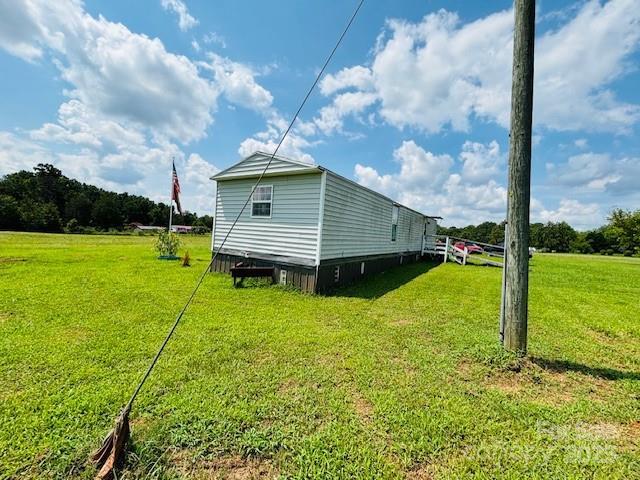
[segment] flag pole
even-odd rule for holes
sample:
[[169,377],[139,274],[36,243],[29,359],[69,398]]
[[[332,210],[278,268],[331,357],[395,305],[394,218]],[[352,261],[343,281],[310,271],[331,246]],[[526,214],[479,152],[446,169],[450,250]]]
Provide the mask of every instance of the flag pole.
[[170,207],[169,222],[169,230],[168,228],[169,233],[171,232],[172,224],[173,202],[174,184],[173,175],[173,171],[174,167],[175,157],[172,157],[172,164],[171,179],[170,196],[169,209]]

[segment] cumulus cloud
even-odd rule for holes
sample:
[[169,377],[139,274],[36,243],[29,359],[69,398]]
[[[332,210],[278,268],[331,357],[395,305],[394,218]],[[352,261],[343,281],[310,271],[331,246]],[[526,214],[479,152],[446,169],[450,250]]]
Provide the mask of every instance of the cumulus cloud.
[[377,97],[374,93],[366,92],[347,92],[336,96],[330,105],[321,108],[318,117],[314,119],[314,123],[324,134],[328,135],[336,131],[343,132],[343,119],[349,115],[357,115],[365,111],[371,105],[377,101]]
[[[196,66],[185,57],[167,52],[160,40],[133,33],[124,25],[111,22],[102,17],[95,18],[85,12],[78,1],[47,2],[34,0],[23,4],[6,3],[0,4],[0,18],[16,17],[15,10],[21,10],[22,24],[32,33],[30,37],[32,49],[49,51],[64,80],[73,87],[67,91],[68,96],[77,99],[89,108],[117,121],[128,122],[151,129],[156,133],[185,142],[202,138],[212,121],[211,111],[215,108],[217,93],[211,83],[200,77]],[[4,32],[5,40],[1,45],[11,53],[24,52],[25,37],[21,34],[8,41]]]
[[498,176],[502,173],[502,168],[504,165],[504,160],[501,154],[499,145],[495,140],[486,145],[481,143],[466,141],[463,145],[460,157],[463,163],[462,170],[462,177],[472,183],[482,183]]
[[179,0],[161,0],[161,4],[164,10],[171,11],[175,13],[178,17],[178,23],[180,30],[185,31],[196,26],[199,22],[193,16],[189,14],[188,9],[186,5],[183,1]]
[[25,0],[16,0],[15,2],[3,1],[0,5],[0,48],[4,49],[13,55],[28,61],[33,61],[41,57],[43,53],[38,41],[43,35],[42,27],[34,18],[33,6]]
[[[241,142],[238,152],[241,157],[246,157],[257,151],[262,151],[268,153],[273,153],[288,125],[288,121],[283,118],[280,114],[274,112],[268,117],[266,129],[259,132]],[[300,127],[296,125],[292,128],[279,150],[278,154],[290,157],[297,160],[309,163],[314,163],[314,159],[306,150],[314,145],[314,142],[307,139],[304,132],[301,132]],[[302,122],[303,130],[309,127],[303,122]]]
[[[348,87],[363,92],[375,92],[380,102],[379,112],[386,122],[399,128],[410,126],[428,133],[436,133],[447,127],[459,131],[468,131],[473,118],[481,118],[508,128],[510,105],[513,14],[511,10],[498,12],[468,23],[462,23],[457,14],[441,10],[426,16],[417,23],[396,19],[389,20],[385,30],[378,39],[371,65],[347,68],[325,79],[320,87],[327,96]],[[608,86],[626,73],[629,56],[638,50],[640,43],[640,11],[635,0],[615,0],[602,4],[596,0],[581,5],[575,16],[558,27],[539,34],[536,49],[535,96],[534,120],[537,125],[556,130],[573,130],[627,132],[640,118],[640,106],[619,100]]]
[[31,139],[52,142],[67,143],[93,147],[116,147],[121,144],[134,145],[144,144],[146,138],[140,131],[134,128],[127,128],[120,123],[102,116],[90,109],[83,103],[76,99],[71,99],[60,106],[58,112],[58,123],[46,123],[40,128],[29,132]]
[[271,93],[256,82],[255,78],[256,74],[251,68],[243,64],[238,63],[214,53],[209,52],[207,56],[210,61],[198,63],[203,68],[209,70],[212,74],[219,89],[230,102],[256,111],[263,112],[267,111],[271,106],[273,101],[273,97]]
[[347,88],[354,87],[360,90],[372,90],[374,86],[372,71],[366,67],[358,65],[353,67],[343,69],[336,74],[327,74],[320,83],[320,90],[323,95],[330,95],[336,92]]
[[628,157],[613,159],[610,154],[589,152],[569,157],[566,162],[555,164],[549,162],[546,166],[548,176],[554,184],[586,191],[606,192],[614,194],[624,194],[638,191],[638,179],[640,179],[640,158]]
[[[440,155],[427,151],[413,141],[405,141],[393,152],[394,162],[400,166],[396,173],[380,174],[375,168],[358,164],[354,168],[354,176],[358,183],[383,193],[408,206],[428,214],[444,216],[446,225],[477,223],[478,219],[499,221],[504,218],[506,206],[506,189],[495,180],[491,179],[483,183],[478,183],[476,178],[467,179],[464,174],[452,172],[457,162],[447,154]],[[458,165],[465,163],[465,154],[471,150],[495,152],[494,142],[484,145],[468,142],[463,145]]]
[[[128,191],[146,195],[155,200],[167,202],[167,181],[173,156],[183,175],[184,205],[189,209],[210,207],[209,176],[218,170],[195,153],[184,153],[184,146],[205,136],[212,123],[218,97],[222,94],[230,102],[267,112],[272,102],[272,95],[255,81],[253,70],[236,62],[218,57],[210,59],[209,68],[214,70],[213,78],[201,75],[201,66],[180,55],[168,52],[161,41],[131,31],[124,25],[111,22],[102,17],[95,18],[84,11],[82,3],[74,0],[56,2],[32,1],[0,2],[0,48],[27,61],[51,59],[68,87],[64,92],[68,99],[59,106],[57,119],[33,130],[15,134],[0,132],[2,173],[31,168],[38,162],[52,162],[67,174],[80,180],[117,191]],[[12,24],[4,29],[4,21]]]
[[600,223],[603,217],[603,213],[597,203],[582,203],[578,200],[564,198],[560,200],[558,208],[554,210],[543,209],[532,211],[532,221],[553,222],[567,222],[575,228],[582,230],[592,228]]
[[0,131],[0,175],[4,175],[10,173],[21,170],[29,170],[39,163],[52,163],[53,159],[53,155],[45,148],[36,143],[20,137],[12,133]]

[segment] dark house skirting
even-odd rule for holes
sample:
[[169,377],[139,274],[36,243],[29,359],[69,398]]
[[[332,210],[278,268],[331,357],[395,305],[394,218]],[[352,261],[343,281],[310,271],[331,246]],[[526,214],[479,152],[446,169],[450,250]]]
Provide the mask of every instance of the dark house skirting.
[[267,260],[229,254],[220,253],[212,265],[211,271],[229,273],[231,268],[238,262],[253,266],[274,266],[274,282],[289,285],[308,293],[329,293],[338,287],[350,284],[367,277],[384,271],[397,266],[417,262],[421,257],[420,252],[406,252],[401,254],[343,258],[322,261],[319,266],[305,266],[273,260]]

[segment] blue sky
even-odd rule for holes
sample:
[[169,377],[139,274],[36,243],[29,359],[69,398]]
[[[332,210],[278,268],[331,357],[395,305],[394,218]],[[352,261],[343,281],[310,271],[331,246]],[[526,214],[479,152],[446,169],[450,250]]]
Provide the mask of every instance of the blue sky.
[[[54,163],[68,175],[112,190],[133,192],[166,201],[169,189],[171,157],[175,157],[184,197],[183,205],[202,214],[211,212],[214,186],[208,177],[257,149],[272,150],[356,4],[351,1],[236,1],[160,0],[96,2],[25,0],[0,4],[0,175],[32,166],[39,162]],[[368,0],[284,147],[283,154],[320,164],[431,215],[442,215],[447,226],[502,220],[505,210],[513,14],[510,2]],[[562,2],[538,2],[532,182],[532,221],[567,221],[581,230],[602,224],[612,207],[640,208],[640,146],[637,140],[640,118],[640,9],[636,0]]]

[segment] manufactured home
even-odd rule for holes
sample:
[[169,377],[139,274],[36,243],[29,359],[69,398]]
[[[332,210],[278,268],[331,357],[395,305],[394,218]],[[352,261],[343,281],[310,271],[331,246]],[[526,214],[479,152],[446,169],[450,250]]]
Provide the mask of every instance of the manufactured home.
[[402,205],[383,195],[345,178],[321,166],[302,162],[279,156],[274,158],[233,229],[229,231],[269,160],[270,154],[257,152],[211,178],[217,182],[212,249],[220,252],[212,266],[212,271],[229,272],[238,262],[257,267],[273,266],[275,280],[311,292],[327,292],[337,286],[347,284],[394,266],[418,261],[422,255],[427,237],[436,233],[436,217],[428,216]]

